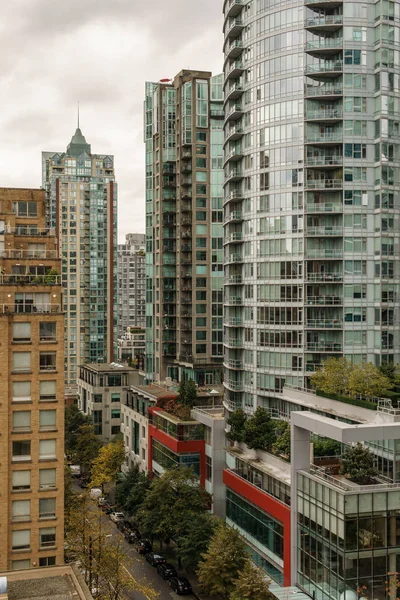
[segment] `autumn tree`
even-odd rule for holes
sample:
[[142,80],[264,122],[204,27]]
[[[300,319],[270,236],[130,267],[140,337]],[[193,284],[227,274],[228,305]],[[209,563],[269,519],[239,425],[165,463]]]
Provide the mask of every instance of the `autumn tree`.
[[94,459],[91,472],[91,481],[92,487],[102,487],[108,483],[114,483],[117,481],[118,475],[121,469],[121,466],[125,459],[125,450],[123,440],[119,438],[106,445],[101,447],[99,451],[98,456]]
[[247,418],[245,413],[242,408],[238,408],[233,412],[227,420],[227,424],[230,428],[227,437],[231,440],[239,443],[244,441],[245,427],[246,422]]
[[386,376],[370,362],[354,365],[353,366],[350,372],[348,383],[348,393],[352,396],[364,396],[366,397],[381,396],[385,393],[385,391],[393,388],[393,384],[387,376]]
[[258,407],[253,416],[246,421],[244,429],[244,441],[249,448],[256,449],[271,450],[272,446],[276,439],[274,423],[266,409]]
[[89,474],[91,470],[94,459],[96,458],[102,445],[100,441],[95,435],[93,425],[89,424],[86,424],[79,427],[77,438],[76,438],[74,454],[76,460],[80,466],[82,474]]
[[271,600],[273,596],[269,590],[270,580],[266,579],[265,571],[254,565],[250,560],[246,560],[244,567],[240,572],[237,579],[234,583],[234,589],[229,598],[229,600]]
[[311,375],[310,380],[312,386],[316,389],[329,394],[348,394],[349,378],[353,368],[351,362],[343,357],[337,358],[331,357],[326,360],[321,368]]
[[198,578],[201,585],[205,592],[211,595],[221,596],[223,599],[228,600],[235,588],[235,582],[245,566],[247,559],[246,546],[236,530],[223,523],[217,527],[215,532],[209,543],[208,549],[199,564],[197,572]]
[[369,484],[372,478],[377,475],[377,470],[374,465],[374,457],[369,448],[358,442],[355,446],[347,446],[341,460],[341,473],[352,481],[359,484]]

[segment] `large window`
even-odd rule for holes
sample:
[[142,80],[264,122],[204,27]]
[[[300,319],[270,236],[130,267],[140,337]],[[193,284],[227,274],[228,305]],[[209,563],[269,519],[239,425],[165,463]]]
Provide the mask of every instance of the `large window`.
[[30,548],[30,530],[21,530],[17,531],[12,531],[12,550],[22,550]]
[[56,498],[41,498],[39,501],[39,518],[44,519],[56,518]]
[[226,500],[226,516],[237,525],[268,549],[270,553],[275,554],[278,559],[283,560],[283,525],[268,515],[268,514],[231,491],[227,489]]
[[55,371],[56,369],[56,352],[40,352],[39,363],[39,367],[41,371]]
[[39,530],[39,548],[44,548],[51,547],[55,546],[56,542],[56,531],[55,527],[50,527],[52,528],[43,528]]
[[27,322],[28,323],[21,323],[13,323],[13,342],[29,342],[31,338],[31,323]]
[[39,390],[40,396],[40,400],[43,401],[51,401],[56,399],[56,381],[40,381],[40,392]]
[[29,372],[31,369],[31,352],[13,352],[12,358],[13,360],[13,364],[12,368],[13,372]]
[[40,322],[40,341],[56,341],[56,322]]
[[30,520],[31,516],[31,504],[30,500],[17,500],[12,502],[12,520],[17,522]]
[[12,203],[12,211],[20,217],[37,217],[38,215],[37,207],[37,203],[35,202],[16,201]]
[[132,445],[132,451],[137,455],[139,455],[139,423],[133,420],[131,420]]
[[49,440],[39,440],[39,460],[52,460],[56,459],[56,439],[51,439]]
[[56,410],[40,410],[39,413],[39,419],[40,431],[51,431],[56,429]]
[[15,491],[29,490],[30,488],[31,474],[30,470],[23,470],[19,471],[12,471],[12,490]]
[[21,570],[30,569],[30,559],[19,559],[21,560],[16,560],[12,561],[12,570]]
[[12,414],[12,422],[13,426],[12,431],[15,432],[29,432],[31,429],[31,411],[14,411]]
[[31,381],[17,382],[13,382],[12,384],[13,402],[26,402],[31,400]]
[[56,489],[56,469],[39,469],[39,489],[41,490]]
[[12,441],[12,461],[17,462],[31,460],[31,442],[28,440],[21,441]]
[[181,466],[186,467],[193,467],[194,473],[200,477],[200,453],[195,452],[182,454],[177,454],[172,451],[157,441],[153,439],[153,460],[159,464],[164,469],[176,468]]
[[94,427],[94,433],[97,435],[102,435],[102,410],[94,410],[92,413],[92,419]]

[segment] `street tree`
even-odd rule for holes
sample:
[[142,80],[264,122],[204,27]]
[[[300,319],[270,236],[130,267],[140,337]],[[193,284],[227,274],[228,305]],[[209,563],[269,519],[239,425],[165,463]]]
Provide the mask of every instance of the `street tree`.
[[207,512],[197,514],[195,519],[191,518],[185,523],[181,523],[179,536],[176,538],[177,544],[177,555],[184,567],[188,571],[195,571],[202,556],[206,551],[211,538],[216,528],[219,523],[219,519]]
[[374,457],[369,448],[358,442],[355,446],[347,446],[341,460],[341,473],[352,481],[359,484],[369,484],[373,478],[377,475],[377,470],[374,465]]
[[91,473],[91,483],[92,487],[102,487],[106,484],[116,482],[121,469],[121,466],[125,459],[125,450],[123,440],[119,438],[101,447],[97,456],[93,462]]
[[242,408],[239,408],[233,412],[227,420],[227,423],[230,429],[227,437],[231,440],[239,443],[244,441],[245,426],[247,418],[245,413]]
[[217,527],[211,539],[207,550],[199,564],[197,572],[199,581],[205,592],[211,595],[216,595],[228,600],[235,588],[235,582],[246,563],[247,559],[246,546],[236,530],[223,523]]
[[139,529],[144,535],[152,538],[156,537],[162,542],[180,534],[182,526],[206,511],[210,503],[210,496],[200,484],[199,479],[192,468],[175,469],[166,470],[160,477],[153,480],[150,488],[147,492],[144,502],[136,514],[139,524]]
[[343,357],[337,358],[331,357],[326,360],[321,368],[311,375],[310,380],[312,386],[319,391],[331,394],[340,394],[344,395],[348,393],[349,379],[352,369],[352,363]]
[[386,376],[370,362],[354,365],[353,366],[349,376],[348,385],[348,391],[351,396],[363,396],[367,397],[380,396],[384,395],[385,391],[393,388],[393,384],[387,376]]
[[118,505],[121,505],[126,512],[131,515],[135,514],[144,501],[148,489],[150,488],[151,482],[149,475],[140,471],[138,465],[135,464],[128,473],[125,480],[118,484],[116,488],[116,501]]
[[79,430],[81,426],[90,424],[90,418],[82,413],[79,409],[77,405],[73,404],[65,409],[65,453],[68,455],[74,455],[77,439],[80,434]]
[[95,435],[93,425],[91,424],[86,424],[79,427],[77,438],[76,438],[74,455],[76,460],[80,466],[82,474],[87,475],[90,473],[94,459],[96,458],[102,445],[100,441]]
[[244,429],[244,441],[249,448],[256,449],[261,449],[270,451],[274,442],[276,441],[275,427],[274,423],[266,409],[258,407],[253,416],[246,421]]
[[269,590],[270,580],[267,579],[263,570],[253,564],[250,560],[246,560],[245,564],[234,584],[234,589],[230,596],[229,600],[271,600],[273,597]]

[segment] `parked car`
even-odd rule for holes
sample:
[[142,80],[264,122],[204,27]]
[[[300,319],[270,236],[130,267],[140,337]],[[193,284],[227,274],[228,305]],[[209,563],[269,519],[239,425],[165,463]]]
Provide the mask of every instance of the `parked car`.
[[177,577],[177,572],[175,568],[172,564],[168,563],[161,563],[157,565],[157,571],[160,576],[165,580],[165,579],[169,579],[172,577]]
[[150,563],[151,565],[155,567],[158,565],[162,563],[166,563],[166,559],[161,555],[157,553],[153,552],[150,552],[145,555],[146,561]]
[[125,515],[121,512],[111,512],[110,514],[110,518],[113,522],[117,523],[120,521],[124,521],[125,519]]
[[138,553],[144,555],[150,552],[152,552],[152,544],[147,540],[139,540],[136,546],[136,551],[137,549]]
[[99,497],[97,503],[98,501],[98,506],[108,505],[108,503],[106,499],[107,498],[101,497]]
[[124,536],[127,542],[131,544],[139,542],[139,536],[135,532],[128,529],[124,531]]
[[173,577],[169,579],[169,584],[173,591],[174,591],[179,595],[188,594],[192,593],[192,587],[190,583],[186,578],[182,577]]
[[89,495],[92,500],[96,500],[102,496],[102,490],[99,488],[92,488],[90,491]]
[[113,505],[108,505],[104,511],[106,515],[111,515],[111,514],[116,512],[115,509],[116,507]]

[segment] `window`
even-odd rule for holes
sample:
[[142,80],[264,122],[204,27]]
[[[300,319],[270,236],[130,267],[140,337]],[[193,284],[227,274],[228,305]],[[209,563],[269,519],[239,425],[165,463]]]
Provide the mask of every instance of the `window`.
[[40,322],[40,341],[56,341],[56,322]]
[[29,432],[31,429],[31,411],[14,411],[12,415],[13,425],[12,432]]
[[12,490],[16,491],[21,490],[29,490],[30,486],[31,472],[28,470],[24,470],[20,471],[12,471]]
[[37,217],[37,202],[31,202],[17,201],[12,203],[12,211],[20,217],[27,217],[25,216],[33,217]]
[[120,410],[118,409],[111,409],[111,418],[114,419],[120,419]]
[[120,433],[120,426],[118,425],[112,425],[111,428],[111,433],[112,435],[116,435]]
[[93,402],[96,403],[102,403],[103,399],[103,398],[102,394],[93,394]]
[[345,157],[347,157],[357,159],[365,159],[366,157],[366,144],[358,144],[360,143],[350,144],[346,143],[344,146],[344,153]]
[[31,442],[28,440],[21,441],[12,441],[12,461],[17,462],[31,460]]
[[12,370],[15,372],[29,372],[31,369],[31,352],[13,352],[13,365]]
[[43,371],[55,371],[56,369],[56,352],[40,352],[39,370]]
[[30,342],[31,338],[31,323],[13,323],[13,342]]
[[39,440],[39,460],[52,460],[56,459],[56,439],[51,439],[49,440]]
[[210,481],[211,483],[212,479],[212,458],[206,455],[205,460],[205,476],[206,480]]
[[40,431],[51,431],[56,429],[56,410],[39,410],[39,419]]
[[50,527],[52,528],[43,528],[39,530],[39,547],[42,548],[51,547],[55,546],[56,540],[56,531],[55,527]]
[[22,530],[18,531],[12,531],[12,549],[15,550],[30,549],[30,530]]
[[31,382],[28,381],[24,382],[12,382],[13,398],[13,402],[25,402],[31,400]]
[[25,521],[30,520],[31,516],[31,510],[30,508],[31,504],[30,500],[18,500],[12,502],[12,521]]
[[40,390],[39,392],[41,401],[48,401],[55,400],[56,398],[56,381],[40,381]]
[[206,349],[206,344],[196,344],[196,353],[199,354],[205,354],[207,350]]
[[56,489],[56,469],[39,469],[39,489],[42,490],[52,489]]
[[20,560],[16,560],[12,561],[12,570],[21,570],[30,569],[30,559],[22,559]]
[[56,557],[54,556],[50,556],[52,557],[43,557],[39,558],[39,565],[40,567],[44,567],[55,566],[56,564]]
[[45,519],[56,518],[56,498],[41,498],[39,501],[39,518]]
[[120,402],[120,394],[118,393],[112,393],[111,396],[111,402]]

